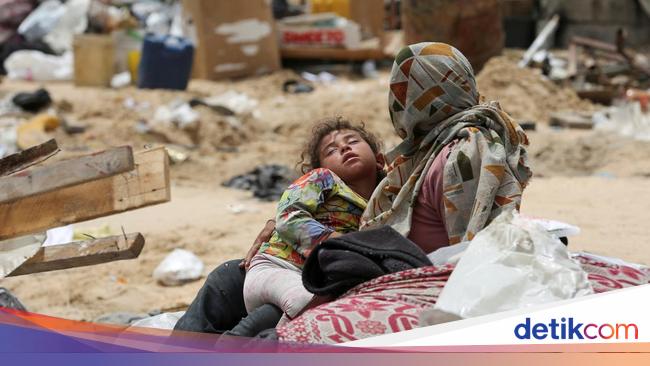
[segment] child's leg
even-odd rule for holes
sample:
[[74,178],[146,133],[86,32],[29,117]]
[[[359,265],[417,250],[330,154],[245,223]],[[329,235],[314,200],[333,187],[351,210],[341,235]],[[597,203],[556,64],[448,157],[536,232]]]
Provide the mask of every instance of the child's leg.
[[313,295],[304,288],[302,284],[302,275],[300,270],[291,264],[276,258],[271,260],[264,255],[257,255],[253,259],[249,270],[246,275],[244,286],[244,299],[246,307],[249,312],[262,305],[268,303],[274,304],[279,307],[291,318],[295,317],[306,304],[312,299]]

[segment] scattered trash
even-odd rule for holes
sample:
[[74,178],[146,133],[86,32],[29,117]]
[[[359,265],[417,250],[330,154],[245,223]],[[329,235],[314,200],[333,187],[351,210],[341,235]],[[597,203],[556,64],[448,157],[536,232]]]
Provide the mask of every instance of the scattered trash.
[[65,132],[70,135],[82,133],[86,131],[86,126],[70,121],[70,119],[66,118],[61,118],[61,125]]
[[137,21],[125,7],[119,8],[101,1],[92,1],[88,9],[88,28],[93,33],[110,33],[119,29],[123,29],[136,28],[138,25]]
[[605,131],[615,132],[623,136],[627,136],[637,140],[650,141],[650,113],[644,113],[640,102],[634,101],[630,102],[626,101],[622,101],[621,103],[613,106],[603,111],[595,113],[593,117],[595,129]]
[[37,112],[44,108],[49,106],[53,102],[48,91],[42,88],[40,88],[34,92],[30,93],[25,92],[16,94],[12,99],[13,103],[18,106],[22,109],[29,112]]
[[13,154],[18,152],[17,141],[17,128],[15,124],[11,124],[7,125],[0,125],[0,158]]
[[129,97],[129,98],[124,99],[123,106],[128,109],[137,111],[138,112],[146,112],[150,109],[151,105],[150,103],[145,101],[143,102],[138,102],[134,99]]
[[562,112],[556,113],[550,115],[550,121],[549,125],[552,127],[557,127],[579,129],[592,129],[594,124],[593,123],[591,114],[580,113],[574,112]]
[[65,7],[59,0],[46,0],[39,5],[30,15],[25,18],[18,28],[18,32],[29,41],[33,41],[43,39],[47,34],[51,32],[65,13]]
[[48,113],[44,113],[36,116],[27,122],[21,123],[17,128],[17,146],[21,149],[26,149],[44,142],[50,139],[46,132],[49,132],[59,127],[60,123],[60,119],[56,116]]
[[235,112],[228,108],[224,106],[218,105],[211,105],[207,104],[204,100],[197,98],[193,98],[188,102],[190,106],[194,107],[197,106],[206,106],[210,108],[214,111],[221,115],[226,116],[234,116]]
[[73,241],[74,234],[74,230],[72,225],[67,225],[67,226],[56,228],[50,229],[46,231],[46,239],[42,246],[50,246],[69,243]]
[[166,286],[176,286],[199,279],[202,275],[204,264],[198,257],[191,252],[183,249],[174,249],[156,268],[153,273],[153,278],[159,283]]
[[299,81],[294,79],[290,79],[283,83],[283,91],[289,93],[293,94],[306,93],[310,93],[315,89],[310,85]]
[[224,107],[234,112],[235,114],[240,115],[252,113],[259,103],[257,100],[250,97],[246,94],[231,90],[222,94],[204,99],[205,104],[211,107]]
[[274,164],[258,166],[248,173],[236,176],[223,183],[223,186],[245,190],[253,191],[254,197],[267,201],[275,201],[279,199],[284,191],[296,177],[288,167]]
[[172,164],[179,164],[184,162],[188,160],[190,155],[185,152],[183,152],[181,148],[176,146],[170,145],[166,145],[165,147],[169,157]]
[[175,124],[180,128],[186,128],[197,123],[199,119],[199,113],[193,110],[189,103],[180,103],[176,102],[166,106],[159,106],[154,113],[154,121],[158,123]]
[[330,84],[336,81],[336,76],[330,73],[325,71],[323,71],[319,72],[321,73],[315,74],[308,72],[303,72],[301,73],[301,77],[308,81],[315,83]]
[[164,313],[157,315],[137,320],[130,324],[133,327],[141,327],[163,329],[173,329],[176,324],[181,317],[185,314],[185,311],[177,311],[179,312],[168,313]]
[[92,322],[97,323],[110,324],[119,325],[130,325],[140,320],[147,318],[149,314],[143,314],[123,312],[112,313],[103,315],[97,318]]
[[24,305],[10,292],[6,288],[0,287],[0,308],[4,308],[13,309],[21,311],[27,311]]
[[88,23],[88,19],[87,14],[91,0],[67,0],[63,6],[63,12],[54,26],[42,39],[57,53],[67,52],[71,51],[73,47],[73,39],[76,34],[82,34],[87,29]]
[[534,55],[541,50],[546,49],[552,45],[549,42],[553,37],[558,26],[560,19],[559,15],[554,15],[546,24],[534,41],[525,53],[522,59],[519,63],[519,67],[526,67],[531,61]]
[[515,211],[508,211],[500,215],[487,227],[476,235],[460,259],[439,297],[435,308],[450,313],[466,318],[537,305],[560,300],[575,298],[593,293],[587,275],[577,262],[572,259],[566,247],[555,237],[549,234],[544,228],[534,221],[520,216]]
[[[14,96],[9,94],[0,100],[0,117],[23,117],[27,113],[23,109],[19,107],[12,101],[13,97]],[[7,119],[3,119],[1,123],[6,124]]]
[[73,72],[73,53],[67,52],[60,56],[46,54],[40,51],[32,50],[21,50],[12,53],[4,62],[4,67],[7,72],[8,79],[14,79],[34,81],[55,81],[72,80]]
[[376,78],[380,75],[378,73],[376,64],[374,60],[367,60],[362,63],[361,68],[361,74],[366,78]]
[[124,71],[113,76],[110,83],[111,87],[116,89],[118,88],[122,88],[127,86],[130,85],[131,81],[131,73],[128,71]]
[[253,212],[257,212],[257,210],[253,208],[251,208],[243,204],[229,204],[228,203],[227,208],[231,213],[236,214],[246,213]]

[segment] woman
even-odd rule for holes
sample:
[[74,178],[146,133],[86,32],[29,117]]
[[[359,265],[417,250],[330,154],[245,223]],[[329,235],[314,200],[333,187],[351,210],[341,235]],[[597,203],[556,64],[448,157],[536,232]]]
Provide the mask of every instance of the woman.
[[[471,66],[465,57],[453,47],[442,43],[420,43],[403,48],[397,56],[392,70],[388,105],[391,119],[396,132],[404,141],[386,155],[389,163],[387,176],[379,185],[371,197],[363,217],[362,229],[383,225],[389,225],[413,241],[427,253],[443,246],[473,239],[474,235],[505,209],[519,208],[522,193],[531,176],[526,157],[527,138],[522,129],[503,112],[496,103],[479,104],[479,95]],[[279,332],[284,339],[297,340],[294,329],[309,316],[309,312]],[[194,303],[204,303],[200,293],[184,318],[203,317]],[[423,294],[423,299],[416,299],[419,305],[410,304],[414,312],[432,304],[425,299],[438,294]],[[376,322],[374,318],[356,321],[364,327],[372,324],[386,328],[385,324]],[[182,318],[176,329],[194,330],[186,327]],[[253,247],[243,264],[248,265],[252,253],[258,251]],[[417,322],[417,316],[405,313],[410,322]],[[414,276],[431,276],[429,272],[423,270]],[[381,283],[389,289],[391,283]],[[341,314],[331,314],[334,319]],[[392,315],[384,312],[387,319]]]

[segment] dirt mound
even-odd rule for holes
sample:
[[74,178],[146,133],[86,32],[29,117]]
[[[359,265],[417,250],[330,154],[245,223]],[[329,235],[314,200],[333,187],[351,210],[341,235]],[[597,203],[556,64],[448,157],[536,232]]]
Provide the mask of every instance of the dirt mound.
[[477,80],[479,91],[487,100],[497,100],[505,110],[516,119],[547,123],[551,113],[567,110],[574,111],[590,111],[596,107],[590,102],[579,98],[573,89],[559,86],[542,76],[540,70],[528,68],[521,68],[517,66],[517,54],[505,54],[507,55],[492,58],[478,75]]

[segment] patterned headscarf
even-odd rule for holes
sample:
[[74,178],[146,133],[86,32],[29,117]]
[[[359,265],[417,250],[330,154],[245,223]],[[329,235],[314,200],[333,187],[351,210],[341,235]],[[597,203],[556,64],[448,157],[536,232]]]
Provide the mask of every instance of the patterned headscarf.
[[504,209],[513,207],[519,209],[522,191],[533,173],[528,169],[525,146],[529,145],[526,134],[495,102],[479,105],[479,95],[471,65],[461,52],[448,44],[427,42],[407,46],[398,53],[392,69],[389,98],[390,115],[395,131],[404,141],[387,154],[388,174],[375,190],[362,219],[362,228],[386,224],[407,236],[410,230],[412,210],[427,170],[442,147],[457,139],[444,168],[443,185],[444,218],[451,245],[470,239]]

